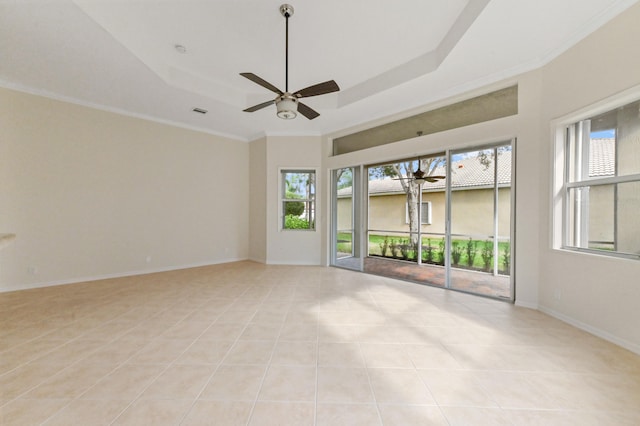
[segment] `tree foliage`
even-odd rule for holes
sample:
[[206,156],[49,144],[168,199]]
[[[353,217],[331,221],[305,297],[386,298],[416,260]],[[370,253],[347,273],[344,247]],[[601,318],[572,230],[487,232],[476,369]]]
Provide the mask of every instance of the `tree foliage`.
[[[285,204],[285,215],[289,215],[298,216],[302,215],[305,209],[305,204],[301,201],[286,201]],[[298,199],[302,197],[298,195],[287,191],[286,196],[287,199]]]
[[345,168],[337,170],[336,176],[337,180],[337,189],[341,189],[345,188],[352,187],[353,183],[353,174],[351,168]]
[[411,245],[418,245],[418,233],[420,221],[418,207],[421,185],[414,182],[414,173],[419,169],[423,171],[425,176],[430,176],[435,175],[438,168],[444,166],[446,159],[443,157],[432,157],[419,160],[408,161],[389,164],[370,168],[369,171],[369,179],[379,179],[387,177],[399,179],[402,188],[407,197],[408,214],[409,218],[410,241]]
[[285,215],[285,224],[284,229],[312,229],[310,226],[310,222],[304,219],[297,216],[289,215]]

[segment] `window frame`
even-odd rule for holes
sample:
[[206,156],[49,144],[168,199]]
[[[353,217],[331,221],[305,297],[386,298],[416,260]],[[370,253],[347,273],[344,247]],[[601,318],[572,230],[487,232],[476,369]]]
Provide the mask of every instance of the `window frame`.
[[[571,175],[572,168],[578,160],[572,158],[571,145],[571,138],[577,138],[575,134],[581,123],[587,121],[592,118],[640,100],[640,85],[618,95],[604,100],[583,109],[571,115],[552,121],[551,125],[555,143],[555,148],[552,152],[553,169],[552,214],[551,242],[552,248],[585,254],[593,254],[613,258],[640,260],[640,254],[617,251],[617,235],[614,234],[614,250],[609,250],[579,246],[571,241],[575,226],[582,226],[577,232],[584,232],[584,227],[589,223],[575,225],[575,221],[572,217],[571,198],[570,191],[634,182],[640,182],[640,173],[608,176],[589,176],[588,170],[582,173],[580,178]],[[588,166],[588,153],[582,152],[580,161]],[[588,218],[589,210],[581,218]],[[616,130],[616,138],[619,136]],[[617,211],[615,203],[613,207]],[[590,132],[590,127],[586,131]]]
[[[279,170],[279,191],[278,189],[279,198],[278,205],[279,231],[296,231],[317,232],[317,213],[318,173],[317,168],[295,167],[281,167]],[[285,203],[294,201],[303,202],[309,206],[304,209],[310,209],[312,218],[309,223],[309,228],[287,228],[285,220]],[[287,198],[286,175],[291,173],[304,174],[309,174],[313,179],[313,191],[308,198],[296,199],[298,198]]]
[[[432,218],[432,201],[422,201],[420,208],[420,218],[421,222],[420,225],[431,225],[433,221]],[[405,202],[405,224],[409,224],[409,211],[408,202]],[[423,213],[425,208],[425,203],[427,210],[427,221],[425,222],[422,221],[423,217]]]

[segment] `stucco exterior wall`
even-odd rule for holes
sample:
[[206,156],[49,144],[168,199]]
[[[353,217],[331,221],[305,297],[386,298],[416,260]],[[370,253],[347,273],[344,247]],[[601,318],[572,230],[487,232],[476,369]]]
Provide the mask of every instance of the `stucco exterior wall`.
[[[493,234],[493,189],[488,189],[453,190],[452,197],[452,230],[454,234],[461,234],[473,236],[479,239]],[[410,228],[407,222],[406,203],[406,195],[402,194],[369,196],[369,230],[391,231],[406,232]],[[446,205],[444,192],[423,192],[423,202],[431,202],[431,224],[424,224],[420,227],[423,233],[444,234],[446,214],[445,209]],[[499,237],[509,238],[510,234],[510,188],[499,188],[498,218]],[[351,229],[351,209],[352,201],[350,197],[338,199],[338,229]]]

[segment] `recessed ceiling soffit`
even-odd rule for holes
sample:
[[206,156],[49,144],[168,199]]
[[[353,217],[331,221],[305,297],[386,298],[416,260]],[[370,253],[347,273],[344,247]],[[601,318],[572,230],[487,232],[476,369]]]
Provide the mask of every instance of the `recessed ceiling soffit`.
[[[237,51],[237,64],[229,64],[234,61],[222,50],[215,48],[219,44],[228,44],[242,46],[251,45],[246,34],[224,33],[234,26],[221,27],[216,37],[210,37],[215,23],[207,25],[208,29],[199,28],[198,22],[205,22],[198,16],[208,12],[215,16],[236,11],[238,16],[228,16],[226,20],[250,21],[241,28],[251,25],[263,37],[273,38],[274,50],[271,60],[277,64],[283,38],[280,32],[281,22],[277,21],[277,29],[265,29],[266,23],[278,17],[277,10],[270,16],[260,14],[256,17],[250,14],[249,5],[237,6],[238,10],[230,9],[231,2],[220,2],[204,7],[205,2],[194,2],[198,7],[189,8],[190,3],[178,2],[169,6],[157,4],[151,11],[143,1],[125,2],[97,2],[90,0],[73,0],[76,5],[165,82],[170,86],[207,97],[236,108],[244,108],[264,99],[264,93],[256,93],[253,87],[247,88],[246,83],[239,81],[237,73],[246,71],[243,56],[265,56],[264,52]],[[437,35],[439,42],[430,44],[425,41],[428,51],[413,51],[412,59],[402,62],[387,61],[385,69],[372,76],[362,72],[362,80],[352,79],[347,86],[339,82],[343,90],[323,97],[317,104],[321,108],[335,109],[349,105],[435,71],[449,55],[491,0],[458,0],[450,3],[447,25]],[[174,13],[183,13],[187,18],[192,17],[194,24],[190,29],[171,25],[171,18]],[[351,64],[328,60],[324,66],[332,73],[335,68],[354,66]],[[305,27],[301,24],[294,30],[296,38],[304,35]],[[395,14],[403,14],[402,10],[390,12],[389,20],[396,20]],[[402,44],[402,29],[397,27],[396,32],[400,31],[398,41]],[[369,58],[384,63],[386,58]],[[178,12],[174,9],[177,3],[182,5]],[[437,6],[441,8],[448,3],[443,2]],[[174,23],[186,20],[173,19]],[[207,37],[211,40],[201,40]]]

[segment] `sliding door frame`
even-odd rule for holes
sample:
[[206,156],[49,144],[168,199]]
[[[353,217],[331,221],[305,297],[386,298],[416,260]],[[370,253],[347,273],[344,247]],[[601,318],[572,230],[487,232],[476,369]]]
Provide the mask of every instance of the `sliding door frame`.
[[[352,225],[353,229],[352,246],[353,257],[358,259],[358,271],[364,271],[364,258],[368,255],[369,233],[369,216],[368,169],[376,164],[362,165],[347,167],[331,170],[331,242],[330,265],[338,267],[345,267],[338,264],[337,253],[338,215],[337,202],[338,204],[336,174],[337,170],[349,168],[353,170],[352,201]],[[493,257],[493,274],[498,275],[499,254],[498,235],[498,206],[499,200],[498,165],[499,157],[497,153],[498,148],[504,146],[511,146],[510,211],[510,263],[509,267],[510,293],[510,298],[495,297],[469,292],[476,295],[514,302],[516,295],[515,281],[516,265],[515,259],[516,225],[516,177],[517,139],[513,138],[492,143],[453,149],[449,149],[438,155],[444,155],[446,159],[446,168],[450,177],[452,172],[452,156],[460,153],[492,149],[495,156],[493,187],[493,234],[494,238]],[[451,221],[452,185],[451,179],[447,179],[445,187],[445,260],[444,264],[445,278],[445,288],[457,291],[466,292],[451,287],[451,259],[452,225]],[[422,189],[419,196],[418,215],[421,222],[422,194]],[[416,158],[437,156],[437,153],[428,153]],[[422,227],[418,226],[418,233],[419,242],[422,238]],[[416,262],[419,267],[422,263],[420,255]],[[384,163],[394,163],[392,159]],[[406,161],[407,159],[395,160]]]
[[[510,204],[509,251],[510,258],[509,269],[509,298],[491,297],[500,300],[507,300],[515,303],[515,260],[516,222],[516,205],[516,153],[517,137],[509,140],[457,149],[447,150],[447,165],[449,177],[452,172],[452,166],[451,157],[457,154],[474,151],[493,150],[494,160],[493,193],[493,237],[494,241],[493,248],[493,275],[498,276],[499,254],[499,246],[498,242],[499,230],[499,188],[498,177],[499,169],[498,165],[499,159],[498,151],[499,147],[507,146],[511,148]],[[446,222],[445,226],[446,240],[446,283],[445,287],[457,291],[466,291],[451,288],[451,225],[452,197],[451,179],[447,179],[446,188]],[[477,293],[468,292],[472,295]]]
[[[364,253],[363,245],[364,241],[362,227],[363,206],[361,201],[363,188],[362,181],[363,165],[358,166],[351,166],[338,168],[330,171],[331,203],[331,211],[330,242],[331,246],[330,253],[330,265],[333,266],[352,270],[363,271]],[[337,170],[350,169],[352,173],[351,214],[351,258],[357,260],[355,269],[339,264],[339,260],[337,256],[338,232],[338,198],[337,191],[338,189]]]

